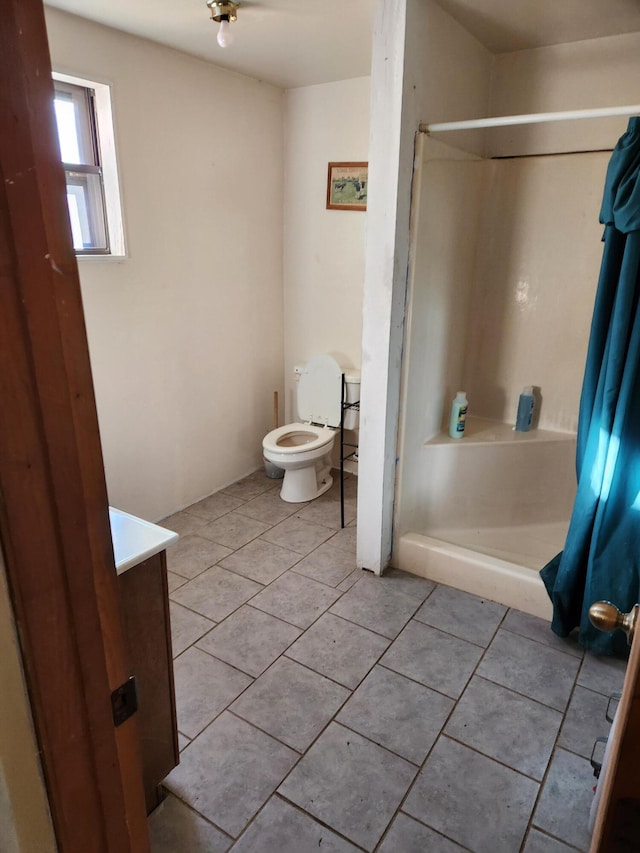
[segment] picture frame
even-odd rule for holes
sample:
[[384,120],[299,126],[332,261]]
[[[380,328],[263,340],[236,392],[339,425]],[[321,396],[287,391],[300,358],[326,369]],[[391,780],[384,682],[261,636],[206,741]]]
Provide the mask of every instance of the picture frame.
[[368,179],[368,162],[329,162],[328,167],[326,209],[337,210],[349,210],[366,211],[367,205]]

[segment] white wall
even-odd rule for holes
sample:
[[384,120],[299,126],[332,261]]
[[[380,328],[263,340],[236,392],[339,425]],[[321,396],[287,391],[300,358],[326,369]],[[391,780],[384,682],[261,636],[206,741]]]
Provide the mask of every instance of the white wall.
[[320,353],[331,352],[344,366],[360,368],[366,212],[326,210],[327,163],[337,161],[368,161],[370,78],[364,77],[332,83],[288,90],[285,95],[284,220],[284,362],[286,397],[283,423],[297,419],[293,367]]
[[363,366],[361,403],[357,564],[379,572],[389,563],[392,545],[392,522],[395,486],[398,421],[406,288],[409,253],[409,222],[415,134],[419,123],[485,114],[488,102],[491,54],[431,0],[391,0],[379,2],[374,27],[370,156],[371,160],[363,328]]
[[47,22],[53,69],[111,84],[128,254],[126,261],[81,260],[79,265],[110,503],[149,519],[158,519],[237,479],[262,464],[261,439],[271,427],[273,390],[282,390],[283,338],[282,305],[282,207],[283,97],[280,89],[220,69],[178,52],[48,8]]
[[7,587],[4,560],[0,550],[0,683],[2,687],[2,700],[0,704],[0,850],[4,853],[53,853],[57,849],[50,817],[47,797],[38,754],[38,746],[32,724],[30,706],[22,669],[21,657],[12,609]]
[[[636,104],[640,102],[640,32],[499,55],[495,57],[492,76],[490,115],[504,115]],[[539,153],[612,148],[618,137],[626,130],[627,118],[617,118],[541,124],[488,132],[488,150],[491,155],[508,155],[514,153]]]

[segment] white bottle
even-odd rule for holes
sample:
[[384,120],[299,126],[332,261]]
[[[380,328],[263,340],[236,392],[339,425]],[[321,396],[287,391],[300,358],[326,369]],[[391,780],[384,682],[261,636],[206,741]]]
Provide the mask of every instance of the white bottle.
[[465,391],[458,391],[452,403],[449,430],[449,436],[456,439],[462,438],[464,434],[468,404]]

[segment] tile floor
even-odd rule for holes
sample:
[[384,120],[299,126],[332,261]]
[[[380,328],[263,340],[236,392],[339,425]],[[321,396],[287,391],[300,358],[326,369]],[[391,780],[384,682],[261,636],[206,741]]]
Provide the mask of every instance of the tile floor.
[[279,482],[254,474],[162,522],[182,535],[178,546],[168,554],[181,763],[165,781],[170,794],[150,818],[153,851],[289,853],[367,851],[386,853],[455,853],[562,853],[588,849],[587,819],[594,781],[588,759],[595,737],[607,733],[605,710],[609,694],[621,688],[625,664],[583,655],[576,643],[558,640],[540,619],[395,570],[382,578],[355,570],[355,477],[346,481],[346,529],[340,530],[338,487],[307,506],[287,504],[279,498]]

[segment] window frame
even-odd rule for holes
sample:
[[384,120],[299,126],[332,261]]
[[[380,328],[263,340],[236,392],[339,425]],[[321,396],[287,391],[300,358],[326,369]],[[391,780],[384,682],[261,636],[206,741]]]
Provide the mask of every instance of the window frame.
[[[104,247],[75,249],[76,258],[99,260],[116,259],[121,260],[126,257],[122,208],[115,147],[115,138],[111,102],[111,92],[109,84],[54,71],[52,75],[54,80],[54,88],[58,91],[68,93],[70,98],[77,104],[84,119],[80,137],[83,142],[84,158],[93,162],[79,164],[63,162],[68,184],[76,185],[83,182],[80,176],[87,175],[85,186],[90,180],[89,175],[97,175],[100,183],[101,198],[98,227],[104,227]],[[90,193],[95,193],[95,188],[89,188]]]

